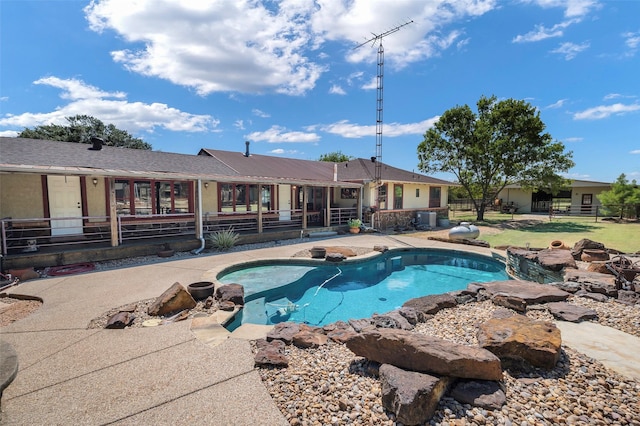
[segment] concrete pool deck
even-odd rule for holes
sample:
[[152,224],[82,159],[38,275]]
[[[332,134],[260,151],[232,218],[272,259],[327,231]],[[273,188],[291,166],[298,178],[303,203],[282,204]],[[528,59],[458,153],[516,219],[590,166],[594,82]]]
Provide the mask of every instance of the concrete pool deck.
[[265,330],[252,330],[212,342],[206,332],[198,331],[217,327],[206,324],[192,328],[193,319],[158,327],[119,330],[87,329],[88,322],[113,308],[158,296],[176,281],[184,285],[211,277],[211,271],[221,266],[263,259],[290,257],[301,250],[320,245],[370,247],[383,244],[389,247],[422,247],[445,248],[491,255],[492,251],[485,248],[450,244],[400,235],[366,234],[308,241],[298,244],[224,254],[194,256],[186,259],[64,277],[55,277],[24,282],[6,292],[41,297],[44,301],[40,309],[29,316],[1,329],[1,338],[13,346],[18,355],[19,371],[15,380],[3,391],[2,404],[2,425],[48,424],[123,425],[127,424],[252,425],[284,425],[289,424],[271,399],[255,368],[248,338]]
[[8,290],[9,294],[21,294],[40,297],[45,301],[39,310],[27,317],[0,329],[1,339],[12,345],[18,355],[19,369],[16,379],[3,391],[2,404],[2,425],[49,424],[185,424],[284,425],[288,424],[272,400],[255,369],[249,341],[243,338],[228,338],[209,346],[206,338],[191,331],[191,319],[166,326],[119,330],[87,329],[88,322],[113,308],[158,296],[175,282],[184,284],[200,281],[218,267],[262,259],[290,257],[301,250],[320,245],[371,247],[375,245],[437,247],[452,246],[438,242],[401,236],[359,235],[320,240],[316,239],[299,244],[213,255],[204,254],[184,259],[105,271],[27,281]]

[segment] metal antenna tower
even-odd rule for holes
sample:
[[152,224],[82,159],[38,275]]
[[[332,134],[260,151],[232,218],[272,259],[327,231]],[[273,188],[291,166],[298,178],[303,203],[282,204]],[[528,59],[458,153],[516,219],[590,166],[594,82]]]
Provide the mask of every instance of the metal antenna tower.
[[375,180],[378,187],[378,203],[380,199],[379,189],[382,181],[382,166],[381,162],[382,158],[382,145],[383,123],[383,92],[384,62],[384,50],[382,40],[385,36],[389,35],[398,31],[403,27],[414,22],[412,19],[385,32],[378,34],[372,33],[373,37],[367,40],[354,48],[354,50],[359,48],[366,44],[371,43],[373,47],[378,42],[377,65],[377,91],[376,114],[376,156],[371,158],[375,165]]

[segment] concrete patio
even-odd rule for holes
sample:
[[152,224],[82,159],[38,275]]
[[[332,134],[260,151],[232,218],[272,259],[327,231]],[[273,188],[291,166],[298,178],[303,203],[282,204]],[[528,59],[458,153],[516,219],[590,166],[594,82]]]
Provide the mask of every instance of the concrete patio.
[[330,245],[372,247],[376,245],[438,247],[444,243],[401,236],[359,235],[321,240],[307,240],[303,243],[234,253],[210,255],[204,254],[186,259],[120,269],[62,277],[55,277],[24,282],[7,292],[41,297],[44,301],[42,307],[33,314],[2,329],[2,339],[12,345],[18,354],[19,370],[17,377],[4,392],[2,399],[2,423],[8,425],[41,424],[186,424],[283,425],[288,423],[271,399],[255,369],[249,341],[235,336],[210,345],[190,330],[192,319],[165,326],[119,330],[87,329],[89,322],[112,308],[158,296],[175,282],[186,284],[199,281],[221,266],[261,259],[290,257],[299,251],[317,245]]

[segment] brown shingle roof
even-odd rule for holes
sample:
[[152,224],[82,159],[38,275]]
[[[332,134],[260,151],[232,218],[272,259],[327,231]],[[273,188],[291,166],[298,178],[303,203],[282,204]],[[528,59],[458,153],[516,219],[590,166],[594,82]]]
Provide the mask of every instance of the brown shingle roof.
[[333,180],[333,173],[334,167],[332,163],[316,161],[286,158],[256,154],[252,154],[247,157],[244,153],[238,152],[207,149],[202,149],[198,155],[207,155],[217,159],[241,175],[248,176],[289,178],[309,180],[328,181]]
[[[361,182],[370,181],[375,179],[375,163],[367,159],[358,158],[347,162],[338,163],[338,179],[341,181],[356,181]],[[455,185],[454,183],[401,169],[381,163],[381,177],[383,181],[389,181],[411,183],[419,183],[437,185]]]

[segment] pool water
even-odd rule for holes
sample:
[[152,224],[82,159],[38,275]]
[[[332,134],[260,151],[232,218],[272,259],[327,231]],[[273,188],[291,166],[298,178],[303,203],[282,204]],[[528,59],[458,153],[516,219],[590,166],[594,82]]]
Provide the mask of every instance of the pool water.
[[286,321],[290,321],[320,326],[343,320],[366,318],[375,313],[384,313],[400,307],[409,299],[463,289],[471,282],[484,282],[509,279],[503,263],[483,256],[453,251],[429,249],[403,249],[389,251],[377,257],[364,261],[341,263],[317,262],[291,260],[286,262],[259,263],[254,266],[244,265],[239,269],[221,273],[217,278],[222,284],[239,283],[245,288],[245,307],[226,328],[233,330],[243,323],[264,324],[268,325]]

